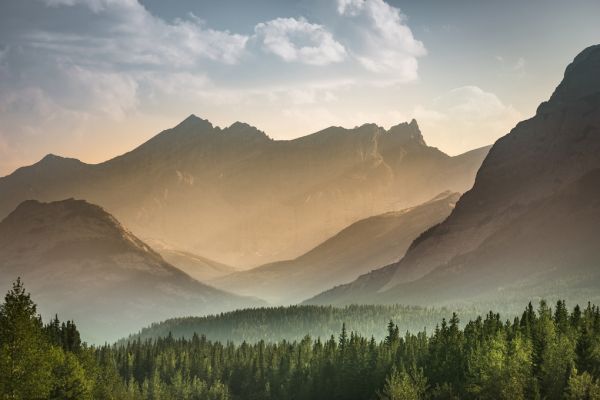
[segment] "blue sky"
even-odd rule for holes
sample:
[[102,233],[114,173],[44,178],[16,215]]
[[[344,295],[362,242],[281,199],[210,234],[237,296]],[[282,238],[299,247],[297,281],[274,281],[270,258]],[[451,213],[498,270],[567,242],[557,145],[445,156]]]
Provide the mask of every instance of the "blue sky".
[[224,127],[238,120],[253,124],[274,138],[291,139],[333,125],[351,127],[370,121],[387,127],[416,117],[427,142],[453,155],[494,141],[520,120],[531,116],[559,81],[568,62],[585,47],[600,42],[600,2],[588,0],[473,1],[313,0],[286,1],[110,0],[3,0],[0,4],[0,176],[22,165],[32,163],[51,152],[96,163],[128,150],[193,113]]

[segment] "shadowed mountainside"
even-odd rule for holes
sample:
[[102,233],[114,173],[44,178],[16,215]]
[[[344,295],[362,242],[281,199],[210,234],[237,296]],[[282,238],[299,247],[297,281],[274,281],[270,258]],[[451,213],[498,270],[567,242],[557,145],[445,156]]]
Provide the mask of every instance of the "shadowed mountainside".
[[443,223],[429,230],[413,243],[404,258],[399,262],[362,276],[352,283],[335,288],[311,299],[308,303],[330,303],[341,304],[350,302],[424,304],[439,304],[488,300],[515,301],[538,296],[557,295],[577,301],[596,300],[600,286],[600,114],[600,44],[583,50],[567,68],[563,80],[548,101],[541,104],[533,118],[519,123],[512,131],[494,144],[477,175],[474,187],[462,197],[448,219]]
[[28,201],[22,203],[0,223],[0,290],[6,291],[18,276],[22,277],[28,288],[42,306],[41,312],[46,318],[50,312],[58,312],[63,319],[76,319],[87,339],[93,341],[115,339],[155,321],[176,316],[201,315],[263,304],[258,300],[236,296],[201,283],[169,264],[157,253],[127,230],[114,218],[100,207],[78,200],[71,199],[52,203]]

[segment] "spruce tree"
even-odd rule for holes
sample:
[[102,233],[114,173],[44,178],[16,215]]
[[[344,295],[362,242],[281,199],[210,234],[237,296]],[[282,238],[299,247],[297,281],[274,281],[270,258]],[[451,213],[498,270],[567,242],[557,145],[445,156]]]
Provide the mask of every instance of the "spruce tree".
[[55,353],[50,351],[51,347],[42,331],[42,323],[40,318],[36,313],[36,306],[27,293],[19,277],[13,285],[11,290],[6,294],[4,303],[0,307],[0,397],[7,399],[38,399],[47,398],[52,388],[52,367],[55,361],[54,357]]

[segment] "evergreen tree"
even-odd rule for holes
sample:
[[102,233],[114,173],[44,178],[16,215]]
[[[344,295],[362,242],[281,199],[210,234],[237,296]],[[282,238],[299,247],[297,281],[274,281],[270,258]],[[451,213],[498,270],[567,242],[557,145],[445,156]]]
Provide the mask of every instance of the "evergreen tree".
[[40,399],[47,398],[53,386],[52,377],[52,367],[55,361],[55,353],[50,351],[51,347],[42,331],[42,323],[36,312],[36,308],[19,277],[5,297],[4,303],[0,305],[0,393],[3,398],[10,399]]
[[399,371],[394,369],[386,380],[383,391],[379,397],[382,400],[422,400],[425,398],[427,387],[427,380],[421,369],[419,370],[413,369],[412,373],[410,374],[403,370]]

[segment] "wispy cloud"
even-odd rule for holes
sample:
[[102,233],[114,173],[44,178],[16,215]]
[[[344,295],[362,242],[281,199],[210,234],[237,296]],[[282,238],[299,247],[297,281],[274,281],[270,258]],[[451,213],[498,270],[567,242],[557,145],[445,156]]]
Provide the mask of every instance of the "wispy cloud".
[[36,31],[29,36],[30,41],[37,46],[76,57],[80,60],[100,57],[107,62],[122,64],[152,64],[177,66],[192,65],[203,59],[232,64],[238,62],[244,51],[249,36],[207,28],[204,22],[193,14],[189,14],[187,19],[177,19],[170,23],[151,14],[136,0],[43,0],[52,6],[88,7],[94,14],[94,28],[72,32],[66,27],[67,32]]

